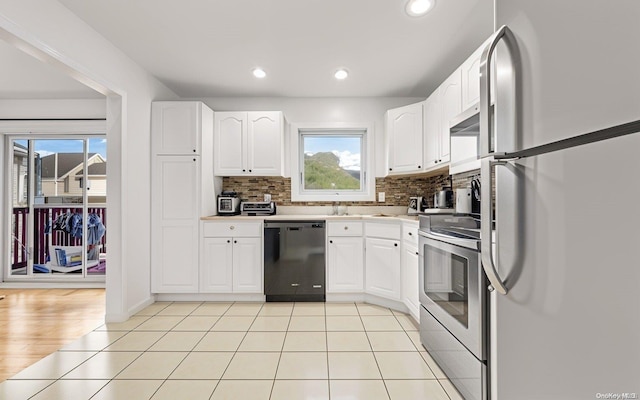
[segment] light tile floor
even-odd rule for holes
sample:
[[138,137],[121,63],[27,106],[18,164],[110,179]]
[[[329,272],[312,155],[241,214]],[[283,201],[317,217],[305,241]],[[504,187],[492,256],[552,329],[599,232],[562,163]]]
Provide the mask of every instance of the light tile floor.
[[157,302],[123,323],[106,324],[40,361],[0,384],[0,399],[94,400],[99,399],[184,399],[283,400],[314,399],[419,400],[462,399],[421,345],[417,326],[409,316],[386,308],[362,303],[241,303]]

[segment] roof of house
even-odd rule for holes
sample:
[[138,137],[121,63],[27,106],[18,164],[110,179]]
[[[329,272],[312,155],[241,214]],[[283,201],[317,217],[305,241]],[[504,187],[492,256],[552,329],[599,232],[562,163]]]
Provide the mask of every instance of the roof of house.
[[[57,153],[58,157],[58,166],[57,177],[60,178],[64,176],[83,163],[84,156],[83,153]],[[55,154],[51,154],[41,158],[42,174],[42,178],[54,178],[56,174],[55,167]],[[89,153],[88,158],[94,157],[98,153]],[[103,170],[106,172],[106,162]],[[90,171],[89,174],[91,174],[91,167],[93,164],[89,166]],[[98,166],[93,169],[99,168]],[[101,162],[96,164],[102,164]]]
[[[88,175],[106,175],[106,167],[107,163],[105,162],[97,162],[88,166]],[[84,174],[83,173],[82,169],[80,171],[76,173],[76,176]]]

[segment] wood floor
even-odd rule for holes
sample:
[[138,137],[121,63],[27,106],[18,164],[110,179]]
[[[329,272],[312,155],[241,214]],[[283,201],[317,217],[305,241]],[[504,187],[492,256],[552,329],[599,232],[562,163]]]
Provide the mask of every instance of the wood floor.
[[0,302],[0,381],[4,381],[23,369],[103,324],[105,311],[105,289],[0,289],[0,296],[6,296]]

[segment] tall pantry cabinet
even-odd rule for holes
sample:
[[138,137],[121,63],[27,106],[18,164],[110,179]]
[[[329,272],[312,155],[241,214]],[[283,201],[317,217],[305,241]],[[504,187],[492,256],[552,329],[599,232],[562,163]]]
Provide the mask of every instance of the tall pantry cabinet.
[[201,216],[215,214],[215,197],[221,186],[220,178],[213,178],[213,128],[214,114],[212,110],[199,101],[165,101],[152,103],[151,147],[152,151],[151,174],[152,178],[151,221],[151,259],[152,293],[197,293],[199,286],[199,220]]

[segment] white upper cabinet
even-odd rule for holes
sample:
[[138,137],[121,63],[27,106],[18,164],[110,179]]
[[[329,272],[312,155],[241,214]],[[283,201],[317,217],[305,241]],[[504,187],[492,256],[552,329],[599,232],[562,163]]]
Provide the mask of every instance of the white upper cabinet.
[[439,99],[441,116],[440,137],[440,155],[439,162],[449,162],[450,146],[449,140],[450,134],[450,121],[461,113],[462,109],[461,71],[458,68],[450,77],[445,80],[438,90],[438,95]]
[[[480,65],[482,53],[489,42],[488,38],[460,67],[461,72],[462,98],[462,109],[463,111],[479,103],[480,97]],[[491,75],[495,78],[495,70]],[[494,80],[491,85],[495,85]]]
[[283,131],[283,114],[280,112],[248,112],[248,171],[254,175],[267,176],[281,176],[283,172],[283,142],[284,138]]
[[165,102],[156,102],[152,103],[152,122],[154,138],[152,142],[152,154],[159,155],[201,155],[201,124],[202,102],[167,101]]
[[424,109],[424,161],[426,170],[438,166],[441,152],[440,147],[441,127],[440,114],[440,106],[438,93],[436,90],[430,97],[426,99],[423,105]]
[[247,145],[247,112],[215,112],[214,139],[214,174],[221,176],[241,175],[246,173]]
[[480,60],[483,47],[481,47],[473,53],[462,65],[460,68],[461,72],[461,80],[462,110],[465,110],[473,106],[479,102],[480,94]]
[[387,111],[386,120],[386,127],[388,143],[388,173],[392,174],[412,172],[421,172],[423,168],[423,102],[392,109]]
[[221,176],[241,176],[245,175],[264,176],[283,176],[283,166],[284,120],[282,112],[216,112],[215,117],[214,150],[215,156],[214,174]]

